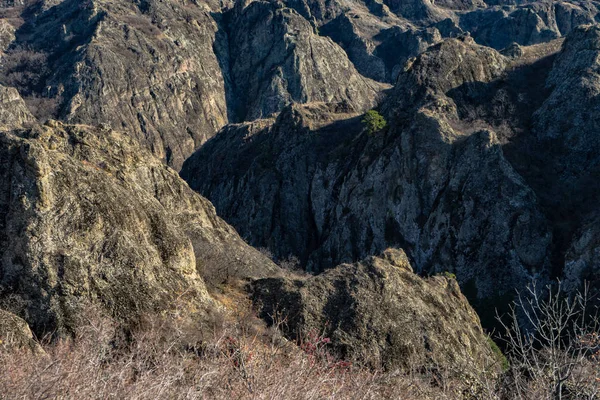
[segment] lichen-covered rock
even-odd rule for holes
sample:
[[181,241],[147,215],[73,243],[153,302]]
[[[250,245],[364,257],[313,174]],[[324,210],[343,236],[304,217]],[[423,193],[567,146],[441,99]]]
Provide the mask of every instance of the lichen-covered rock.
[[453,373],[466,375],[498,370],[498,366],[476,314],[462,294],[455,279],[439,276],[423,279],[414,274],[407,258],[402,250],[388,249],[379,257],[371,257],[357,263],[341,265],[320,275],[307,278],[276,278],[257,280],[253,285],[253,300],[260,308],[261,316],[272,324],[275,315],[285,318],[284,331],[290,338],[309,337],[316,333],[331,340],[331,349],[338,355],[374,367],[433,368]]
[[34,340],[33,335],[29,327],[25,321],[15,315],[0,309],[0,351],[6,350],[25,349],[41,354],[43,351],[38,343]]
[[4,308],[24,318],[36,332],[70,333],[80,323],[80,313],[90,305],[97,305],[122,322],[134,322],[141,314],[169,309],[176,299],[182,299],[201,315],[214,309],[215,304],[208,294],[200,272],[211,279],[259,277],[277,270],[272,262],[245,244],[233,229],[217,217],[211,204],[193,192],[176,173],[137,144],[133,138],[111,130],[51,121],[43,127],[0,132],[0,157],[3,167],[0,178],[1,198],[0,248],[2,263],[0,269],[0,302]]

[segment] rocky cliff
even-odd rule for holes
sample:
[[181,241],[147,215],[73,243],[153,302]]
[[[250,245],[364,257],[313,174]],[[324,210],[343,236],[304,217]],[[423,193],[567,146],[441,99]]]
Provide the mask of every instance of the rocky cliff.
[[170,166],[179,169],[186,158],[225,124],[265,117],[292,103],[345,101],[361,112],[374,105],[385,84],[394,82],[408,59],[419,54],[442,39],[470,33],[478,43],[501,49],[513,44],[528,45],[545,42],[569,33],[578,25],[595,21],[597,10],[594,2],[527,3],[520,5],[487,5],[481,1],[437,2],[418,0],[407,3],[364,1],[349,5],[334,1],[255,1],[251,2],[181,1],[52,0],[3,3],[0,12],[0,46],[5,51],[0,75],[3,84],[17,88],[39,119],[57,118],[69,123],[102,124],[127,132]]
[[[248,281],[252,297],[267,322],[275,309],[301,310],[302,316],[290,313],[288,336],[297,330],[308,332],[326,327],[337,355],[375,367],[428,368],[463,378],[498,372],[498,362],[478,319],[453,279],[440,277],[424,280],[415,275],[403,251],[388,249],[384,254],[353,265],[344,265],[317,277],[293,278],[240,239],[239,235],[216,215],[213,205],[189,188],[177,173],[137,143],[131,136],[107,128],[68,124],[51,120],[39,126],[28,113],[0,130],[0,163],[4,166],[0,175],[0,352],[20,348],[42,353],[29,327],[38,334],[70,335],[97,314],[110,316],[127,328],[146,315],[160,315],[177,305],[185,318],[192,318],[203,326],[215,312],[227,312],[220,302],[224,295],[212,297],[207,289],[239,279]],[[3,104],[3,114],[17,116],[24,102],[18,96]],[[347,104],[336,109],[309,108],[316,119],[328,111],[348,116],[354,115]],[[312,128],[329,122],[318,120]],[[243,299],[236,307],[245,307]]]
[[244,8],[238,6],[228,16],[230,58],[229,56],[230,75],[238,105],[236,114],[238,121],[251,120],[271,115],[292,103],[327,102],[346,102],[357,110],[365,110],[375,105],[376,96],[385,86],[364,77],[358,73],[344,51],[330,39],[318,35],[312,25],[293,9],[285,7],[281,4],[259,1],[254,1]]
[[600,189],[593,178],[597,175],[595,102],[598,48],[598,27],[578,27],[565,39],[528,47],[514,46],[501,53],[475,43],[471,38],[447,39],[407,63],[396,84],[379,107],[388,125],[369,136],[359,116],[342,104],[293,106],[272,119],[227,127],[185,162],[181,174],[192,186],[214,202],[219,213],[230,222],[255,246],[268,246],[278,258],[297,255],[308,268],[317,271],[375,254],[390,246],[404,247],[418,272],[429,274],[446,270],[453,271],[468,296],[482,313],[491,305],[506,304],[516,289],[534,278],[566,277],[579,284],[595,275],[593,223]]
[[295,106],[281,113],[277,119],[226,128],[186,162],[181,174],[190,184],[214,202],[218,211],[255,245],[270,247],[279,258],[297,254],[310,269],[317,271],[379,252],[389,246],[400,246],[406,250],[419,272],[432,273],[448,270],[454,272],[473,300],[495,298],[509,294],[535,276],[549,276],[549,256],[552,233],[534,192],[504,156],[500,137],[487,125],[480,128],[461,125],[460,106],[448,94],[466,87],[472,90],[501,78],[512,61],[495,51],[475,44],[470,40],[451,39],[433,47],[415,60],[399,78],[397,85],[381,108],[388,117],[388,127],[372,135],[366,133],[359,118],[340,106]]
[[246,245],[233,229],[217,217],[211,204],[188,187],[175,172],[138,145],[132,137],[107,129],[49,121],[45,126],[2,131],[0,152],[3,168],[0,183],[2,190],[0,301],[3,308],[23,317],[36,332],[69,332],[79,324],[80,313],[89,305],[98,306],[121,321],[133,321],[145,312],[153,312],[168,309],[177,298],[187,299],[199,311],[209,312],[216,307],[206,290],[203,276],[209,283],[217,284],[228,278],[245,278],[275,275],[277,267],[260,253]]
[[[212,49],[219,28],[210,15],[211,9],[206,5],[154,1],[126,2],[105,0],[81,1],[67,0],[54,4],[45,2],[25,11],[30,14],[16,32],[16,38],[9,51],[4,66],[5,84],[18,86],[24,96],[33,96],[52,100],[55,106],[42,109],[39,114],[40,118],[57,117],[72,123],[103,124],[126,131],[167,163],[177,168],[192,151],[228,121],[223,77],[219,63]],[[43,65],[30,61],[33,56],[43,59]],[[25,81],[20,80],[23,70],[30,74]]]
[[241,3],[234,9],[223,8],[218,4],[183,1],[153,1],[125,2],[109,0],[76,1],[67,0],[60,2],[35,2],[27,8],[12,8],[20,19],[3,35],[6,51],[2,68],[2,84],[17,87],[40,119],[57,118],[69,123],[104,124],[126,132],[176,170],[192,152],[226,123],[266,116],[293,102],[328,101],[347,101],[360,111],[373,105],[379,91],[385,87],[358,74],[342,49],[329,39],[317,35],[313,26],[293,10],[274,3],[256,2],[245,6]]
[[[442,370],[449,365],[456,369],[442,373],[465,375],[478,375],[483,372],[494,373],[500,367],[480,326],[479,319],[460,291],[455,279],[438,276],[424,280],[415,275],[403,251],[388,249],[379,257],[372,257],[355,264],[341,265],[318,276],[308,278],[264,279],[256,281],[253,286],[253,299],[261,308],[261,315],[271,323],[283,323],[286,334],[293,339],[317,334],[330,340],[333,351],[350,360],[377,368],[383,366],[389,369],[400,367],[409,368],[415,365]],[[279,316],[280,321],[276,321],[273,316]]]
[[[490,306],[506,305],[516,289],[532,279],[566,278],[571,289],[590,279],[597,286],[598,154],[598,105],[600,38],[597,1],[528,2],[464,0],[358,1],[350,3],[333,0],[236,1],[160,0],[26,0],[0,2],[0,205],[0,307],[30,323],[35,332],[69,332],[78,326],[78,315],[91,304],[127,323],[145,311],[163,311],[184,292],[200,315],[219,307],[206,290],[234,279],[252,280],[271,277],[254,285],[256,297],[272,293],[291,298],[300,296],[289,279],[277,278],[278,266],[240,239],[271,250],[278,261],[297,256],[302,266],[316,273],[378,254],[388,247],[403,248],[419,275],[454,272],[464,291],[488,323]],[[391,276],[399,288],[409,279],[441,296],[436,284],[460,298],[452,284],[437,278],[428,283],[399,274],[393,262],[370,258],[297,283],[319,300],[335,286],[348,283],[345,268],[363,276]],[[370,307],[365,292],[387,299],[395,287],[363,279],[355,303]],[[353,348],[386,355],[381,336],[372,342],[361,333],[366,323],[360,316]],[[364,113],[374,107],[387,122],[373,129],[363,123]],[[320,306],[303,312],[317,326],[331,312]],[[394,296],[390,312],[402,315],[411,311]],[[442,328],[427,320],[418,321],[438,334]],[[421,342],[417,356],[429,360]],[[382,331],[393,329],[379,321]]]

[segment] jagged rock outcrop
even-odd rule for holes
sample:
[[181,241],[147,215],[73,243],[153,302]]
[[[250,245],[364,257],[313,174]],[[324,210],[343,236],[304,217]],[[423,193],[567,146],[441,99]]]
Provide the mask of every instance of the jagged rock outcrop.
[[8,21],[4,19],[0,19],[0,50],[4,52],[15,39],[15,29]]
[[25,23],[18,28],[3,63],[3,84],[17,88],[32,106],[38,118],[57,118],[69,123],[102,124],[127,132],[170,166],[179,169],[186,157],[229,121],[235,122],[267,116],[292,102],[331,101],[346,101],[358,110],[366,110],[375,104],[377,94],[386,86],[368,79],[358,73],[341,48],[329,39],[318,35],[311,23],[292,9],[275,2],[253,2],[246,6],[241,1],[234,9],[228,10],[229,5],[208,2],[164,1],[119,2],[112,0],[94,0],[85,2],[66,0],[56,4],[45,2],[35,9],[28,9]]
[[469,375],[497,371],[499,366],[476,314],[462,294],[455,280],[441,276],[423,279],[414,274],[407,258],[402,250],[388,249],[379,257],[371,257],[358,263],[341,265],[318,276],[298,278],[276,278],[257,280],[253,285],[253,300],[260,308],[260,315],[272,324],[276,315],[285,320],[284,331],[290,338],[307,337],[316,333],[331,340],[331,349],[342,357],[375,367],[396,368],[433,368],[453,374]]
[[27,349],[40,354],[44,352],[39,345],[34,339],[33,335],[29,327],[25,321],[15,315],[0,309],[0,350]]
[[[107,0],[82,1],[66,0],[41,11],[35,17],[31,17],[16,33],[15,56],[24,48],[47,55],[45,70],[37,87],[18,88],[24,93],[53,99],[61,104],[54,116],[72,123],[107,124],[113,128],[125,130],[171,166],[179,168],[185,158],[228,121],[223,77],[220,64],[212,49],[214,44],[219,41],[217,34],[219,28],[211,16],[211,10],[207,3],[160,1],[122,2]],[[10,75],[10,70],[3,73]]]
[[449,17],[452,14],[443,8],[436,7],[431,0],[411,0],[407,1],[397,0],[385,0],[384,3],[388,6],[391,11],[400,17],[413,21],[422,23],[435,22],[442,20]]
[[21,127],[35,124],[36,120],[30,112],[22,98],[16,89],[0,86],[0,126],[5,127]]
[[320,29],[321,34],[331,37],[334,41],[342,46],[359,72],[363,75],[382,82],[394,82],[399,72],[409,58],[416,56],[422,52],[430,45],[441,41],[441,34],[436,28],[416,29],[401,20],[388,17],[381,19],[376,17],[364,10],[358,11],[356,7],[324,25]]
[[518,6],[507,7],[503,6],[480,9],[460,15],[460,25],[462,29],[471,33],[478,43],[498,49],[502,49],[514,42],[523,45],[530,45],[547,42],[570,33],[575,27],[585,24],[595,23],[598,12],[598,8],[596,2],[551,2],[542,1],[526,3]]
[[233,229],[217,217],[210,202],[194,193],[176,173],[137,144],[133,138],[107,129],[49,121],[45,126],[0,132],[0,159],[4,167],[0,178],[1,198],[0,247],[2,263],[0,269],[0,303],[3,308],[24,318],[35,332],[69,333],[79,324],[80,314],[90,306],[99,307],[122,322],[134,322],[143,313],[168,309],[176,299],[182,299],[199,313],[209,312],[216,307],[206,290],[202,276],[212,283],[219,283],[224,279],[269,276],[278,268],[266,258],[245,244]]
[[251,120],[271,115],[292,103],[327,102],[346,102],[358,111],[363,111],[375,105],[376,97],[385,86],[364,77],[358,73],[341,48],[330,39],[317,35],[313,26],[294,10],[272,2],[254,1],[244,8],[240,6],[235,8],[228,24],[231,31],[229,35],[231,76],[238,101],[238,121]]
[[389,127],[371,136],[366,134],[358,117],[338,108],[322,106],[317,113],[310,107],[295,106],[283,112],[274,120],[227,127],[187,161],[181,173],[191,186],[213,200],[218,212],[255,245],[270,247],[277,257],[298,256],[310,269],[319,270],[377,253],[389,246],[404,247],[420,273],[452,271],[478,307],[512,296],[515,287],[522,287],[533,277],[543,279],[549,275],[549,250],[552,240],[552,232],[533,191],[505,158],[500,140],[493,131],[462,126],[457,104],[447,93],[463,87],[473,91],[501,78],[511,61],[494,50],[474,44],[470,38],[448,40],[432,47],[408,66],[382,108],[388,119]]

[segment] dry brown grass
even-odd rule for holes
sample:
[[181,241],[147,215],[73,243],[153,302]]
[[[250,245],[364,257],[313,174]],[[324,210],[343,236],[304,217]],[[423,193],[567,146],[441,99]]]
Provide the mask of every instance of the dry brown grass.
[[[553,395],[548,382],[519,368],[518,359],[512,359],[511,367],[504,376],[458,377],[457,371],[431,370],[381,371],[364,368],[360,364],[337,359],[328,352],[329,340],[316,332],[310,333],[295,343],[285,339],[278,328],[286,321],[277,317],[275,326],[268,328],[254,315],[248,299],[237,289],[227,286],[216,300],[226,299],[223,312],[209,321],[192,319],[183,307],[166,314],[146,316],[134,330],[124,332],[111,318],[99,317],[101,311],[90,309],[86,315],[94,316],[71,338],[41,342],[45,353],[35,354],[29,350],[15,350],[0,346],[0,399],[303,399],[552,399]],[[572,370],[593,386],[600,382],[600,352],[585,358]],[[593,390],[588,397],[563,397],[568,398],[595,399],[599,392]],[[519,386],[528,389],[526,398],[514,388]],[[597,336],[585,336],[595,344],[600,342]]]
[[399,371],[386,373],[364,369],[333,359],[327,352],[327,341],[317,336],[306,339],[301,347],[283,338],[275,328],[268,329],[250,315],[233,323],[226,318],[210,327],[188,320],[181,314],[176,312],[169,315],[150,317],[135,331],[127,334],[120,333],[115,323],[108,318],[92,320],[71,339],[64,339],[44,344],[45,355],[37,355],[25,350],[0,351],[0,399],[51,398],[70,399],[271,399],[433,399],[456,398],[456,393],[443,385],[437,387],[425,375],[407,374]]

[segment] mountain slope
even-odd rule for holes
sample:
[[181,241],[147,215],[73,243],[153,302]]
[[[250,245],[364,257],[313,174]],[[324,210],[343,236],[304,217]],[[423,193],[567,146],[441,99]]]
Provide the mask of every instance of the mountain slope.
[[1,156],[4,167],[1,178],[2,196],[0,293],[1,307],[23,317],[36,332],[68,332],[78,326],[80,315],[88,305],[97,306],[123,322],[133,322],[143,313],[168,309],[177,298],[184,298],[209,312],[216,306],[207,293],[203,277],[211,284],[219,284],[226,279],[271,276],[279,270],[270,260],[244,243],[234,230],[219,218],[209,202],[195,193],[170,169],[124,134],[109,130],[49,121],[45,126],[1,131]]
[[276,119],[225,128],[185,163],[181,173],[191,186],[213,200],[218,211],[256,246],[269,246],[278,257],[297,256],[310,268],[317,271],[379,252],[390,245],[404,248],[420,273],[432,273],[447,270],[454,272],[471,300],[483,305],[500,301],[504,306],[514,290],[535,277],[543,281],[554,273],[554,229],[530,184],[531,176],[520,174],[525,156],[512,148],[518,145],[521,115],[511,115],[513,97],[500,89],[517,91],[521,89],[511,77],[512,71],[524,68],[523,63],[546,69],[548,64],[535,64],[554,51],[554,46],[526,50],[520,58],[510,58],[465,38],[447,40],[430,48],[410,64],[382,105],[389,127],[368,136],[358,118],[328,106],[295,106],[281,113]]

